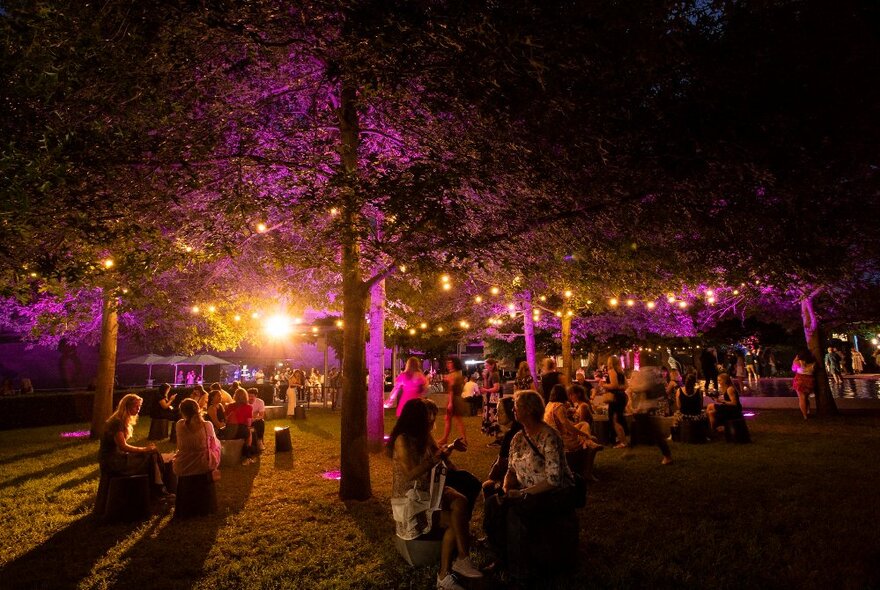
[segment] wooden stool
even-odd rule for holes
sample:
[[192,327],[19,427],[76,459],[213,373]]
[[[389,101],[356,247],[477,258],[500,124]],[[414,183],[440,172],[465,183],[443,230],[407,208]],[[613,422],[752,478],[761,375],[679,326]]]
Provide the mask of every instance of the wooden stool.
[[297,420],[301,419],[304,420],[306,419],[306,407],[302,405],[297,405],[294,410],[293,418]]
[[169,437],[169,427],[170,421],[166,419],[151,418],[151,423],[148,438],[150,440],[163,440]]
[[240,465],[242,460],[242,453],[244,445],[246,441],[243,439],[234,439],[232,440],[221,440],[221,466],[227,466],[232,467]]
[[150,500],[149,477],[145,475],[133,475],[131,476],[118,476],[110,478],[107,496],[106,510],[104,516],[107,521],[126,521],[141,520],[150,516]]
[[748,428],[744,418],[738,418],[725,421],[724,428],[725,438],[727,442],[731,442],[743,444],[751,443],[751,440]]
[[688,444],[703,444],[707,442],[708,430],[706,420],[689,420],[683,419],[680,423],[679,429],[680,431],[680,442]]
[[286,452],[292,452],[292,444],[290,432],[290,428],[287,426],[283,427],[275,427],[275,453]]
[[591,428],[591,433],[597,438],[599,443],[606,445],[610,444],[611,440],[611,436],[610,433],[613,428],[612,424],[608,419],[602,420],[594,418]]
[[185,518],[210,514],[217,512],[217,502],[216,485],[210,473],[178,477],[175,504],[174,518]]

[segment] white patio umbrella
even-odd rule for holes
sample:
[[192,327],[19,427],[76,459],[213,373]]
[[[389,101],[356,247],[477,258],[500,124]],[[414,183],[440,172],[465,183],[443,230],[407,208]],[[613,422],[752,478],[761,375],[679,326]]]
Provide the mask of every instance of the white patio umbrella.
[[167,357],[163,357],[152,353],[149,353],[126,360],[118,364],[127,365],[144,365],[148,366],[148,383],[152,383],[151,370],[153,365],[157,365],[172,364],[167,362]]
[[197,365],[201,366],[201,381],[204,381],[204,367],[207,365],[211,366],[222,365],[232,365],[235,364],[215,356],[206,354],[200,354],[182,359],[179,364],[186,365]]

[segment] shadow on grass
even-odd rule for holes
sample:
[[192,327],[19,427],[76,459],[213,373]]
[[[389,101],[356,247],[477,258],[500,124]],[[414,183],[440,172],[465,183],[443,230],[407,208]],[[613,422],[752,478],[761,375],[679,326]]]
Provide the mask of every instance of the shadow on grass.
[[55,488],[55,493],[65,490],[74,488],[91,480],[98,482],[100,477],[100,469],[96,466],[95,469],[91,471],[87,474],[81,477],[66,481]]
[[51,454],[56,454],[60,451],[74,446],[85,445],[82,441],[74,440],[55,445],[50,445],[45,448],[27,453],[17,454],[6,458],[0,459],[0,465],[6,465]]
[[281,453],[274,453],[274,468],[277,470],[292,470],[294,465],[293,454],[292,452],[285,452]]
[[140,541],[127,553],[125,566],[115,579],[113,586],[123,588],[177,588],[192,587],[198,579],[205,575],[204,564],[213,547],[220,529],[226,525],[229,517],[242,511],[251,495],[254,481],[259,471],[259,463],[250,466],[222,469],[222,480],[217,484],[218,512],[208,516],[183,520],[172,519],[154,535],[141,535]]
[[81,467],[96,464],[96,456],[91,451],[85,455],[57,464],[47,469],[41,468],[21,475],[3,483],[3,487],[13,487],[31,480],[51,476],[63,475]]
[[77,588],[81,580],[89,576],[94,565],[114,547],[122,539],[132,534],[143,523],[135,523],[107,526],[103,525],[96,519],[88,515],[77,520],[25,554],[0,568],[0,579],[4,588],[43,588],[58,589]]
[[299,430],[304,433],[310,434],[326,440],[332,439],[334,434],[316,425],[304,420],[292,421],[292,424]]

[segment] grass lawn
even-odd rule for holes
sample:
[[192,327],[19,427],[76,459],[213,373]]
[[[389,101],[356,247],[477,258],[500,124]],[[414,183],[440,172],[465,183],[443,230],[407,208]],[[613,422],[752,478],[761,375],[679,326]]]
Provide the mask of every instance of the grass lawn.
[[[374,500],[344,504],[337,497],[338,482],[321,478],[322,472],[339,467],[339,415],[316,408],[305,421],[292,422],[293,454],[273,455],[272,421],[267,428],[267,449],[258,464],[225,470],[218,486],[219,514],[177,524],[166,513],[134,525],[99,525],[89,516],[98,482],[97,442],[59,437],[60,432],[84,429],[83,425],[0,432],[0,547],[0,588],[433,588],[435,568],[411,568],[394,552],[389,500],[391,463],[384,455],[371,457]],[[880,588],[880,540],[875,529],[880,472],[874,462],[880,445],[880,416],[854,416],[804,423],[795,412],[765,411],[749,422],[755,444],[673,445],[674,465],[662,468],[658,449],[604,450],[597,463],[602,482],[590,488],[587,507],[580,511],[580,559],[575,572],[552,581],[555,588]],[[472,448],[454,460],[483,478],[497,451],[486,446],[476,418],[466,420]],[[145,439],[150,419],[140,423],[134,438]],[[473,530],[478,533],[483,511],[479,502]]]

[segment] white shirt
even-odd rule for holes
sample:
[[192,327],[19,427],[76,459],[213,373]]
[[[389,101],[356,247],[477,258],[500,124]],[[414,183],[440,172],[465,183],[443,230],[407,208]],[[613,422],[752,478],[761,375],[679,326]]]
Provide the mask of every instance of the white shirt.
[[263,419],[265,412],[265,403],[260,397],[256,397],[252,403],[249,402],[253,409],[252,411],[255,418],[258,414]]
[[473,381],[468,381],[464,386],[462,394],[462,398],[468,398],[473,397],[479,394],[479,387],[477,383]]

